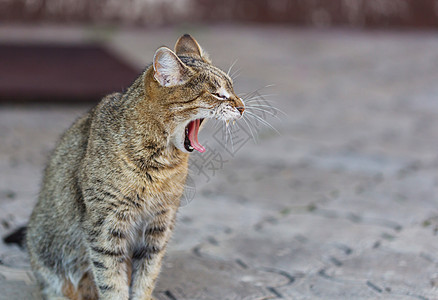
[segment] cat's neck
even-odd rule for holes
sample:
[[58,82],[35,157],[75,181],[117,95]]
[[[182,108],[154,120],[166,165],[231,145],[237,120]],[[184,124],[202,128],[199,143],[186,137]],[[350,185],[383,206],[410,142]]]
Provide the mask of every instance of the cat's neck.
[[120,129],[124,138],[123,144],[128,155],[136,164],[141,169],[149,168],[156,169],[173,167],[178,164],[185,163],[188,161],[188,153],[184,153],[176,148],[170,141],[170,132],[169,128],[163,119],[157,99],[151,99],[155,95],[148,94],[145,85],[150,78],[150,69],[147,69],[128,89],[122,96],[121,100],[124,106],[122,122]]

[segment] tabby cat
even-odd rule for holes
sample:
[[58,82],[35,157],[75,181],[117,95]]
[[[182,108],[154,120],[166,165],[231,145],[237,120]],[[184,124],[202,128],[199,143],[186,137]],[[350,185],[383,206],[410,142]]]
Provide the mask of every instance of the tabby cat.
[[195,39],[186,34],[177,41],[174,52],[163,46],[156,51],[152,63],[124,93],[114,93],[103,98],[98,105],[74,123],[62,136],[48,163],[38,201],[31,216],[26,239],[32,268],[45,299],[110,299],[114,300],[135,299],[152,299],[152,294],[166,246],[173,229],[188,170],[189,153],[195,150],[202,152],[206,150],[198,141],[198,131],[205,118],[213,118],[226,121],[239,119],[244,111],[244,102],[233,92],[233,83],[229,76],[212,64]]

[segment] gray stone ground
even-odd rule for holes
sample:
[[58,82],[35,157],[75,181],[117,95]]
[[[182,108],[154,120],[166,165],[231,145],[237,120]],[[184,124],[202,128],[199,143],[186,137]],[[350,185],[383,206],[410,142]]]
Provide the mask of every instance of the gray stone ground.
[[[270,84],[276,85],[261,90],[260,94],[275,94],[265,97],[286,114],[275,113],[275,117],[264,116],[280,133],[252,120],[252,130],[258,142],[254,143],[245,123],[234,135],[234,147],[221,141],[222,130],[208,123],[199,140],[209,149],[205,154],[194,154],[188,191],[156,291],[159,300],[214,299],[438,299],[438,36],[434,33],[420,33],[333,31],[321,32],[274,27],[194,27],[147,30],[106,30],[44,27],[33,29],[2,27],[0,34],[4,39],[83,41],[103,38],[112,49],[139,67],[150,61],[155,49],[162,44],[172,46],[178,35],[186,31],[192,33],[209,52],[214,61],[225,70],[237,58],[235,69],[241,69],[236,85],[237,92],[249,92]],[[46,157],[61,132],[88,107],[74,106],[4,106],[0,108],[0,234],[4,235],[26,222],[35,201]],[[24,252],[15,247],[0,244],[0,299],[33,299],[37,294]],[[271,105],[260,100],[255,105]]]

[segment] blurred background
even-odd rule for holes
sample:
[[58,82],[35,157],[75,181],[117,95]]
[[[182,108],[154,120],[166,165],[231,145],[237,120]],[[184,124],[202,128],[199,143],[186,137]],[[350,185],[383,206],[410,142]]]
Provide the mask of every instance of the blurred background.
[[37,197],[45,163],[60,134],[107,93],[124,90],[151,61],[156,48],[165,45],[172,48],[180,34],[190,33],[210,55],[214,64],[233,76],[236,92],[246,99],[247,117],[226,129],[220,124],[209,121],[199,140],[208,149],[204,154],[192,153],[189,178],[173,240],[170,244],[156,292],[156,299],[438,299],[438,8],[437,0],[224,0],[166,0],[94,1],[72,0],[1,0],[0,9],[0,237],[0,299],[39,299],[25,251],[19,244],[21,228],[25,226]]

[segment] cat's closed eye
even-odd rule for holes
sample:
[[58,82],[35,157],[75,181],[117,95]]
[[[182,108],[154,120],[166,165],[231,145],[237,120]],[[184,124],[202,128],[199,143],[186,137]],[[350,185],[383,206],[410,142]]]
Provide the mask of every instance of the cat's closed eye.
[[219,99],[224,100],[228,99],[229,98],[225,95],[218,93],[211,93],[213,96]]

